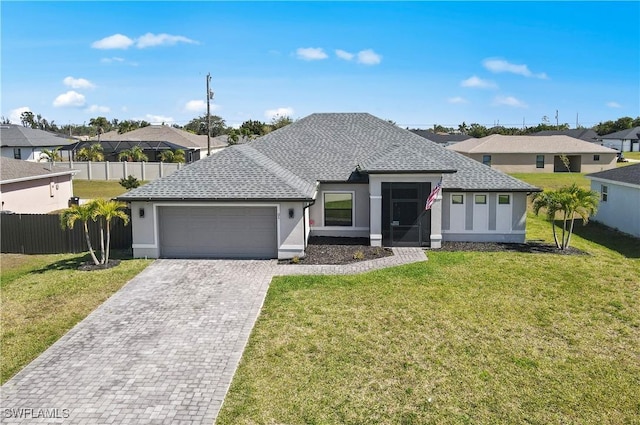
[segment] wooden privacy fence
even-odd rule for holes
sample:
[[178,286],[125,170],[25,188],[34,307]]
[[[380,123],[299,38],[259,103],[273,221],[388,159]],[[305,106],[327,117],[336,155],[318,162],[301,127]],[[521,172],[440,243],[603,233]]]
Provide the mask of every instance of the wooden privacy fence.
[[[77,221],[72,229],[61,229],[59,216],[54,214],[1,214],[0,219],[0,249],[2,253],[41,254],[70,253],[78,253],[88,251],[82,221]],[[130,249],[132,245],[132,232],[131,225],[124,226],[122,219],[114,219],[111,223],[111,249]],[[100,250],[99,224],[89,220],[89,230],[92,246],[96,250]]]

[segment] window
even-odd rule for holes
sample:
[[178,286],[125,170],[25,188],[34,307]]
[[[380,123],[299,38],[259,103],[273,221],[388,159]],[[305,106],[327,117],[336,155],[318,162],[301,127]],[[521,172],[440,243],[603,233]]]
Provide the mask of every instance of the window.
[[14,153],[14,159],[21,159],[21,149],[19,148],[15,148],[13,149]]
[[601,201],[603,202],[607,202],[608,198],[608,186],[604,185],[601,185]]
[[597,154],[593,156],[593,160],[596,161],[600,161],[600,155]]
[[499,205],[509,205],[510,203],[510,195],[506,194],[502,194],[498,195],[498,201]]
[[545,164],[544,163],[544,155],[537,155],[536,158],[536,168],[544,168]]
[[491,166],[491,155],[483,155],[482,163],[485,165],[490,166]]
[[455,205],[458,204],[463,204],[464,202],[464,195],[460,194],[452,194],[451,197],[451,203]]
[[485,195],[475,195],[474,200],[475,198],[475,204],[486,204],[487,202],[487,196]]
[[353,193],[324,193],[324,226],[353,226]]

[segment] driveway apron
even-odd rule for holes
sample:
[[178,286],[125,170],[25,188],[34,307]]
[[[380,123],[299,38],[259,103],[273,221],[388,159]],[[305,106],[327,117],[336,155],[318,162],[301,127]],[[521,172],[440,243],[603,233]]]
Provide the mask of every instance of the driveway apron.
[[187,424],[213,424],[265,297],[276,266],[276,261],[174,260],[157,260],[2,387],[1,423],[132,424],[168,423]]

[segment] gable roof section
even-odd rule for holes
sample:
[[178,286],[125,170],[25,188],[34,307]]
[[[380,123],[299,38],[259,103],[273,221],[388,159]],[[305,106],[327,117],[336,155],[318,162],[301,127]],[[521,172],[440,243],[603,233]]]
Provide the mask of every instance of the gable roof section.
[[631,184],[640,187],[640,164],[635,164],[633,165],[624,166],[612,169],[589,174],[586,175],[587,178],[603,179],[617,182]]
[[[149,126],[140,128],[124,133],[120,134],[116,131],[112,131],[101,135],[100,140],[105,141],[145,142],[166,142],[178,147],[187,148],[207,148],[207,135],[198,135],[166,125],[151,125]],[[226,140],[219,138],[211,137],[211,147],[215,148],[227,146]]]
[[634,128],[623,130],[609,134],[598,137],[601,139],[608,139],[631,140],[640,140],[640,127],[634,127]]
[[447,148],[458,152],[482,154],[521,153],[532,153],[541,154],[545,153],[554,154],[602,154],[606,153],[615,154],[615,150],[567,136],[562,135],[546,136],[508,136],[495,134],[479,139],[472,139],[451,145]]
[[10,158],[0,157],[0,181],[2,184],[46,178],[55,176],[76,174],[79,170],[70,169],[63,167],[54,166],[50,163],[41,163],[18,160]]
[[534,136],[545,136],[560,135],[564,135],[578,139],[593,143],[597,143],[599,137],[595,131],[591,129],[577,128],[578,129],[558,130],[546,130],[531,134]]
[[539,191],[536,187],[527,184],[396,126],[366,113],[324,113],[311,115],[248,143],[231,146],[216,154],[196,162],[168,176],[133,190],[119,198],[124,200],[181,199],[236,200],[313,199],[317,183],[359,181],[364,174],[397,173],[447,173],[443,183],[444,189],[514,191]]
[[28,128],[20,125],[10,124],[2,124],[0,127],[0,143],[2,147],[61,147],[69,144],[73,142],[64,136],[37,129]]
[[444,134],[434,133],[428,130],[414,129],[411,132],[420,136],[436,143],[444,144],[449,143],[453,143],[468,140],[474,137],[464,134]]

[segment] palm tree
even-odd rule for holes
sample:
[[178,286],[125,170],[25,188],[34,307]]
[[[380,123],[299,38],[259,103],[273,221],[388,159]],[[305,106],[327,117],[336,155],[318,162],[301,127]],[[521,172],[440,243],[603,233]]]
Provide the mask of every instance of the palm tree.
[[119,201],[100,199],[93,200],[93,213],[92,218],[95,220],[100,218],[101,236],[102,234],[102,223],[104,222],[106,230],[106,248],[103,248],[102,259],[102,264],[108,264],[110,248],[110,235],[111,221],[115,218],[121,218],[126,226],[129,221],[129,217],[122,209],[126,207],[125,203]]
[[76,156],[77,160],[84,161],[104,161],[103,147],[99,143],[95,143],[88,148],[83,148],[79,150]]
[[50,162],[61,161],[62,159],[60,152],[59,154],[60,147],[51,150],[45,149],[41,152],[40,160],[46,160],[46,162]]
[[[554,240],[557,248],[564,250],[569,246],[571,236],[573,232],[576,215],[583,220],[583,225],[587,224],[590,216],[597,211],[599,196],[597,192],[581,188],[574,184],[567,187],[566,186],[554,191],[545,191],[539,194],[534,198],[533,205],[533,211],[537,215],[541,209],[545,209],[547,218],[551,222]],[[555,218],[558,213],[561,213],[563,222],[561,241],[558,240],[555,228]]]
[[60,218],[61,227],[64,229],[68,228],[73,229],[76,221],[79,220],[83,223],[84,232],[87,245],[92,259],[96,265],[101,264],[96,257],[90,240],[88,225],[88,221],[94,217],[94,206],[91,202],[87,204],[79,205],[75,205],[61,213]]
[[135,162],[139,162],[148,161],[148,157],[140,146],[135,146],[130,149],[124,150],[117,156],[120,161]]
[[162,162],[173,163],[185,163],[185,154],[183,150],[179,149],[173,151],[170,150],[164,151],[160,154],[160,158]]

